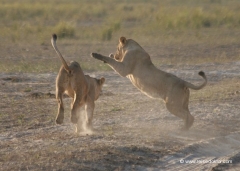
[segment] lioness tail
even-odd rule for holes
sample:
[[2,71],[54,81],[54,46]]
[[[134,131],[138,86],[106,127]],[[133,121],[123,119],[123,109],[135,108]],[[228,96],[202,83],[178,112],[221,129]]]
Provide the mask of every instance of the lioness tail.
[[51,39],[51,43],[54,49],[60,58],[64,67],[64,68],[69,74],[71,71],[69,67],[63,57],[58,49],[56,44],[57,36],[56,34],[53,34]]
[[192,84],[188,82],[185,82],[186,87],[196,90],[202,89],[202,88],[206,86],[207,82],[207,79],[205,73],[202,71],[201,70],[198,74],[202,77],[203,77],[204,81],[204,83],[198,86]]

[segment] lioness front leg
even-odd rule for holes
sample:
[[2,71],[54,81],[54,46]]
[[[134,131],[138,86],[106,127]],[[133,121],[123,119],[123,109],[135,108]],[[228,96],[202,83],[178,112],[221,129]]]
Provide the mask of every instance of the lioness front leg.
[[122,62],[119,62],[114,59],[110,57],[104,56],[100,54],[94,53],[92,53],[92,57],[99,60],[104,61],[102,62],[106,63],[114,70],[120,75],[123,77],[125,77],[129,74],[130,74],[132,69],[134,68],[130,67],[131,65],[130,61],[129,63],[127,56]]
[[107,57],[97,53],[92,53],[91,56],[96,59],[100,60],[104,62],[107,62],[109,57]]

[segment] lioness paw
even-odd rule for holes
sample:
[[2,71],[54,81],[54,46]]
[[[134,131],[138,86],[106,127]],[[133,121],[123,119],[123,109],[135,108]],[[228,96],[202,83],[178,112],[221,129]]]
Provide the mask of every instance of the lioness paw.
[[102,57],[103,56],[97,53],[93,53],[90,55],[94,58],[98,59]]
[[63,123],[63,119],[56,119],[55,123],[56,121],[56,124],[62,124]]
[[96,59],[103,61],[105,63],[107,62],[104,60],[104,56],[103,56],[100,54],[96,53],[92,53],[91,56]]

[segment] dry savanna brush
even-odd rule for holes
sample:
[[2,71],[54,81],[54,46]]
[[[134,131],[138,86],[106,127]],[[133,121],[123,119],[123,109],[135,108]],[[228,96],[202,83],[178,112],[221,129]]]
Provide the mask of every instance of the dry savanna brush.
[[[61,0],[43,1],[31,0],[1,0],[0,7],[0,61],[0,170],[49,170],[116,171],[189,170],[240,170],[240,38],[240,2],[236,0],[161,0],[134,0],[130,1],[104,0],[71,0],[67,1]],[[150,98],[134,87],[128,78],[119,76],[108,64],[90,57],[92,52],[106,56],[111,53],[115,54],[118,48],[119,40],[122,36],[135,41],[149,54],[151,61],[158,69],[171,74],[194,85],[200,85],[205,81],[198,75],[199,71],[204,71],[207,79],[207,85],[200,90],[190,90],[188,110],[195,119],[189,131],[182,131],[183,120],[173,115],[166,107],[165,100]],[[64,119],[62,124],[56,124],[56,116],[58,112],[58,102],[56,98],[56,77],[63,64],[51,45],[51,37],[54,32],[58,35],[57,46],[66,62],[75,61],[81,66],[81,70],[88,79],[93,81],[90,85],[96,85],[98,79],[105,78],[104,83],[98,99],[94,101],[94,107],[91,134],[80,134],[75,132],[75,126],[71,120],[72,98],[64,94],[62,101],[64,105]]]

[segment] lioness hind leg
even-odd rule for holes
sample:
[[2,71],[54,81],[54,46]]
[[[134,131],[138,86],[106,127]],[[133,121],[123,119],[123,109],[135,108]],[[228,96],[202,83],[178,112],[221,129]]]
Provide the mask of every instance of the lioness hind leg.
[[188,109],[189,108],[183,108],[179,110],[175,113],[180,116],[181,116],[184,121],[184,125],[182,129],[183,130],[189,130],[189,128],[193,125],[194,119],[194,118],[190,113]]
[[84,106],[78,109],[78,115],[79,115],[77,123],[75,126],[76,126],[76,133],[80,133],[84,131],[83,123],[85,120],[85,113]]
[[194,121],[194,117],[190,114],[189,110],[187,116],[185,120],[185,125],[184,129],[187,130],[192,126]]
[[88,96],[87,101],[86,108],[85,106],[86,114],[86,129],[88,130],[92,130],[93,128],[92,124],[93,116],[94,108],[95,106],[93,98],[92,100],[91,97]]
[[57,90],[56,94],[56,98],[58,102],[58,113],[56,119],[56,123],[58,124],[62,124],[64,119],[64,107],[62,98],[63,94],[63,91]]
[[84,101],[84,97],[81,96],[83,95],[75,93],[74,95],[74,99],[72,104],[71,115],[71,122],[75,124],[77,124],[78,120],[79,117],[78,112],[82,106],[83,106],[85,102]]
[[194,119],[194,118],[190,113],[188,109],[184,109],[183,107],[177,107],[173,104],[166,103],[166,106],[169,112],[174,115],[184,120],[184,125],[183,130],[187,130],[193,125]]
[[188,88],[184,86],[178,86],[180,87],[175,87],[170,94],[169,93],[166,99],[166,106],[169,112],[180,118],[184,120],[184,125],[183,130],[187,130],[192,126],[194,121],[194,117],[190,114],[188,107],[189,102],[189,98],[190,92]]
[[185,125],[184,129],[187,130],[193,125],[194,119],[194,118],[191,114],[188,107],[189,103],[189,99],[190,93],[189,89],[185,87],[184,90],[185,88],[183,99],[183,110],[185,111],[186,115],[185,121]]

